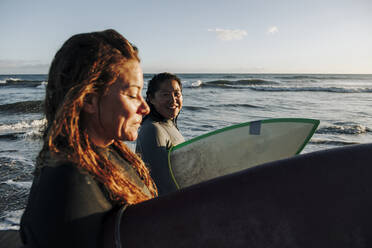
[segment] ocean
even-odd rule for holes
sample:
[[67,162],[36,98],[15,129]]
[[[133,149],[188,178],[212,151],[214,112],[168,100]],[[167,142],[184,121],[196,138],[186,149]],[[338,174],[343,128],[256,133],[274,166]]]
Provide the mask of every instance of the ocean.
[[[326,149],[354,144],[367,143],[372,141],[372,75],[309,74],[177,74],[181,79],[183,84],[184,106],[178,119],[179,128],[186,140],[223,127],[244,122],[272,118],[287,118],[291,117],[320,119],[320,124],[316,132],[302,153],[306,153]],[[25,207],[29,190],[32,182],[35,160],[42,144],[40,131],[45,121],[43,115],[42,105],[47,81],[47,75],[23,75],[0,75],[0,226],[0,230],[13,229],[18,229],[20,217]],[[145,74],[145,92],[148,81],[154,74]],[[127,144],[133,148],[134,142]]]

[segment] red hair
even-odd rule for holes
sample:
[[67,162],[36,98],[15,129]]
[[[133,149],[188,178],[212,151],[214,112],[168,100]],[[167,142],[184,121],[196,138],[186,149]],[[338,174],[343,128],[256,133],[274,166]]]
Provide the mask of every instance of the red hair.
[[135,184],[125,177],[117,167],[103,155],[99,153],[80,123],[81,113],[86,95],[93,93],[104,94],[108,86],[115,82],[119,75],[122,64],[132,60],[140,62],[137,49],[133,46],[122,36],[114,30],[105,31],[75,35],[68,40],[57,53],[50,68],[45,101],[45,112],[47,120],[47,124],[44,134],[44,146],[38,157],[37,170],[42,167],[45,154],[51,152],[53,156],[71,161],[81,168],[93,175],[97,180],[104,184],[110,193],[112,199],[117,202],[133,204],[149,199],[157,195],[157,190],[147,168],[141,159],[122,142],[116,139],[112,146],[136,171],[150,191],[151,196],[147,195]]

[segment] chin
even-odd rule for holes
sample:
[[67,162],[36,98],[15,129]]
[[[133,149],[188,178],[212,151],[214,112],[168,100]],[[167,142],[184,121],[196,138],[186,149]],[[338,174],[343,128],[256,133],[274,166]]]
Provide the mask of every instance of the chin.
[[173,113],[175,112],[171,113],[168,115],[168,119],[173,119],[177,117],[178,113]]
[[129,141],[135,141],[137,138],[138,136],[137,132],[136,134],[132,134],[126,135],[126,136],[124,140]]

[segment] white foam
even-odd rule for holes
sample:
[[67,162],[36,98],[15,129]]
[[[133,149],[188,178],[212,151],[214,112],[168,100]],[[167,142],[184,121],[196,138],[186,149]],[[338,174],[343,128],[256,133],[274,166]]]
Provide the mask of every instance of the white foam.
[[38,139],[42,138],[43,134],[41,131],[42,130],[33,130],[29,131],[23,134],[22,137],[28,139]]
[[1,217],[0,215],[0,230],[19,230],[20,220],[22,215],[24,211],[24,209],[20,210],[12,211],[5,211]]
[[348,134],[353,135],[364,134],[372,131],[371,129],[366,126],[360,125],[332,125],[334,126],[323,127],[318,129],[316,132],[320,134],[334,133],[343,134]]
[[198,87],[202,85],[202,81],[201,80],[197,80],[197,81],[191,83],[191,87]]
[[25,182],[24,181],[22,182],[14,181],[11,179],[8,180],[4,182],[6,184],[15,186],[19,188],[27,188],[27,189],[31,188],[32,183],[31,181]]
[[36,88],[41,89],[45,89],[48,83],[46,82],[48,81],[42,81],[41,84],[36,87]]
[[11,124],[7,125],[9,124],[0,125],[0,131],[9,130],[15,130],[31,128],[37,128],[43,126],[46,122],[46,118],[39,120],[26,121],[22,121],[17,123]]
[[17,81],[21,81],[21,79],[19,78],[13,78],[11,77],[6,80]]
[[24,154],[18,153],[2,153],[2,157],[4,158],[8,158],[9,160],[10,166],[17,162],[18,161],[25,165],[32,167],[34,167],[34,163],[31,159],[24,157]]

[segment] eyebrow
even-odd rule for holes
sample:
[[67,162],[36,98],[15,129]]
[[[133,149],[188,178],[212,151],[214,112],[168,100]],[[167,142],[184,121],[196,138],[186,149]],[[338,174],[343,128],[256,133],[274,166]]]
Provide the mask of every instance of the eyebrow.
[[128,89],[134,87],[140,89],[141,89],[141,87],[140,83],[130,83],[125,86],[120,87],[123,89]]

